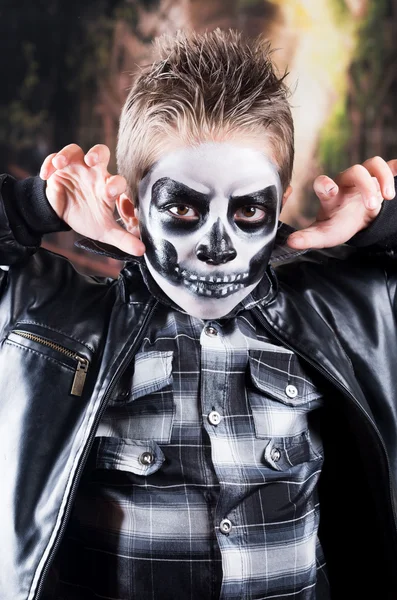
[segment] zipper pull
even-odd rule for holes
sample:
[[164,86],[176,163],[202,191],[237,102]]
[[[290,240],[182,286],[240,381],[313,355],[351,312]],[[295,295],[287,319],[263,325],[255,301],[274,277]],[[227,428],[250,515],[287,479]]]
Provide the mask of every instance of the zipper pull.
[[78,396],[82,395],[87,373],[89,364],[87,360],[80,357],[76,357],[77,359],[77,365],[73,382],[71,391],[71,395]]

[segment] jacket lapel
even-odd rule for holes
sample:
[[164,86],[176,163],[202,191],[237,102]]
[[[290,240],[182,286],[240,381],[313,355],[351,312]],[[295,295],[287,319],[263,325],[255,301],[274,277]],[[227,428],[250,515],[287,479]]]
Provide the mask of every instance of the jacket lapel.
[[361,407],[370,419],[374,422],[372,411],[358,383],[350,360],[343,348],[335,332],[302,295],[298,295],[294,290],[280,282],[278,291],[273,300],[264,306],[260,307],[260,311],[272,333],[284,343],[300,355],[324,375],[354,399]]

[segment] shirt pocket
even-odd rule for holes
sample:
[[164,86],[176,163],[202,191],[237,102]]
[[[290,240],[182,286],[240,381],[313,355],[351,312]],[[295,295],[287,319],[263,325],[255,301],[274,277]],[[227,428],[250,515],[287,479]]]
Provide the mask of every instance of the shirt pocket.
[[153,474],[159,470],[163,464],[165,459],[164,455],[159,445],[154,440],[135,440],[123,438],[101,437],[96,439],[94,447],[95,461],[95,469],[101,469],[115,471],[121,471],[140,476],[148,476]]
[[133,376],[127,373],[114,392],[111,401],[99,426],[97,436],[116,437],[137,440],[151,440],[161,443],[169,443],[171,436],[175,413],[175,406],[173,394],[172,368],[173,352],[169,351],[162,352],[156,351],[137,353],[135,360]]
[[284,351],[249,351],[249,375],[247,383],[247,394],[255,428],[256,438],[281,438],[290,437],[298,439],[304,431],[309,436],[308,415],[322,405],[322,395],[310,377],[302,367],[299,358],[292,352],[282,349]]
[[312,443],[308,432],[306,431],[298,435],[284,438],[270,438],[264,449],[262,461],[273,470],[285,472],[293,468],[312,461],[322,460],[322,456],[314,447]]

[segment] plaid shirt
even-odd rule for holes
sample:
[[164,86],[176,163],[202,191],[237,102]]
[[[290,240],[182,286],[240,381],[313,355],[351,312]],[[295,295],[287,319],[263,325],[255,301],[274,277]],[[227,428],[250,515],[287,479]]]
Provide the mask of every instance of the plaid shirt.
[[322,552],[317,537],[319,510],[316,488],[322,465],[322,449],[315,425],[323,399],[296,354],[272,341],[257,321],[252,308],[260,301],[249,295],[232,318],[207,323],[172,307],[159,304],[134,363],[119,383],[98,430],[96,442],[79,489],[74,510],[61,550],[61,583],[56,598],[61,600],[105,598],[115,600],[191,600],[326,599],[328,595]]

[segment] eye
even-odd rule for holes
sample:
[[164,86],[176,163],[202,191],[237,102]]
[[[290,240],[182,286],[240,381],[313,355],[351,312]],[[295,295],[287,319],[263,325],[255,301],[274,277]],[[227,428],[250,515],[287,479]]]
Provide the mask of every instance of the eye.
[[234,216],[234,220],[238,222],[244,222],[259,223],[265,220],[267,214],[265,210],[257,206],[253,205],[246,205],[237,210]]
[[174,205],[168,208],[168,212],[169,212],[174,216],[181,219],[197,219],[199,215],[196,210],[187,205],[179,204],[178,205]]

